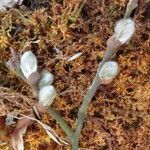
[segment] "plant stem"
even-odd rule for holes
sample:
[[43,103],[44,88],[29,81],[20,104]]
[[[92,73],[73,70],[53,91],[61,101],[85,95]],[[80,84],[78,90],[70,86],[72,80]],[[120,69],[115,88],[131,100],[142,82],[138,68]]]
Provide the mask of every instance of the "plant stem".
[[129,3],[127,4],[126,13],[125,11],[124,19],[126,19],[130,17],[132,12],[133,12],[133,11],[138,5],[138,0],[129,0]]
[[77,123],[77,127],[75,131],[76,143],[77,146],[79,143],[79,141],[81,130],[83,126],[84,120],[86,116],[88,107],[91,101],[97,90],[97,89],[101,83],[100,78],[99,80],[99,75],[98,75],[101,68],[105,62],[111,59],[114,53],[112,50],[109,50],[107,49],[106,53],[103,59],[99,65],[99,67],[93,81],[91,86],[88,89],[87,93],[84,98],[83,102],[79,110],[78,114]]
[[[51,105],[48,110],[47,108],[48,113],[57,121],[60,126],[64,131],[67,135],[71,143],[72,147],[73,150],[78,150],[78,145],[75,144],[76,142],[75,138],[74,133],[70,127],[69,127],[65,121],[56,110],[55,111]],[[14,49],[11,48],[11,51],[12,57],[11,57],[9,62],[8,65],[5,66],[8,67],[9,70],[11,70],[19,77],[31,87],[33,92],[37,98],[38,96],[38,89],[37,85],[31,85],[25,77],[22,72],[19,65],[19,59],[17,59],[18,57],[15,52]]]
[[[108,39],[107,46],[107,50],[102,61],[99,65],[99,67],[93,81],[91,86],[89,88],[86,95],[85,96],[82,104],[79,110],[78,114],[77,123],[77,127],[75,131],[76,143],[77,146],[79,143],[80,134],[83,126],[84,120],[86,116],[88,107],[90,103],[91,102],[93,97],[95,94],[97,89],[101,83],[98,75],[100,70],[101,70],[101,68],[105,62],[111,59],[117,51],[120,46],[120,44],[118,43],[114,44],[115,42],[113,42],[113,36],[112,39],[109,41]],[[129,18],[132,12],[138,5],[138,0],[130,0],[127,6],[127,7],[124,18]]]
[[65,121],[57,111],[51,106],[50,106],[47,111],[48,111],[48,112],[52,117],[52,118],[56,120],[62,129],[63,129],[71,143],[72,147],[73,150],[78,150],[78,144],[77,147],[74,146],[76,142],[75,143],[75,138],[73,130],[69,127]]

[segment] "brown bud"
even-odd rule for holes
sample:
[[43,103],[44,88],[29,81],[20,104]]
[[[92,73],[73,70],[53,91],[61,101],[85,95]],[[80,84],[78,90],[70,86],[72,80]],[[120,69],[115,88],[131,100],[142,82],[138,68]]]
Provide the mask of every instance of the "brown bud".
[[118,40],[117,39],[115,36],[111,36],[107,41],[107,49],[109,50],[116,51],[120,48],[121,44],[122,43]]
[[36,85],[38,82],[40,78],[40,74],[36,71],[36,72],[31,73],[27,79],[30,85]]

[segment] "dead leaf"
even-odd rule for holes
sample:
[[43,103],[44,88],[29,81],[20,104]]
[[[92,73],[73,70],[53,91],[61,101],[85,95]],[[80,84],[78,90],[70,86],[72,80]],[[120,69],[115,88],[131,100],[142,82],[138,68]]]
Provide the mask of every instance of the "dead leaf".
[[27,118],[23,118],[19,120],[18,120],[17,124],[11,137],[11,144],[14,150],[24,150],[24,145],[23,136],[26,132],[28,126],[30,126],[33,122],[33,120]]

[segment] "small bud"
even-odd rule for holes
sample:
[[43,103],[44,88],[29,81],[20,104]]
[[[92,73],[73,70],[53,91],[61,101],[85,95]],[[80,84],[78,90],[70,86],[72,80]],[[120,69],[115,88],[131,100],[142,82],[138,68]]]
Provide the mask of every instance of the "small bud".
[[44,70],[41,74],[41,78],[39,82],[39,89],[40,89],[45,86],[52,84],[54,80],[54,75],[53,74],[46,70]]
[[28,78],[27,78],[30,85],[35,85],[39,82],[40,78],[40,74],[36,71],[36,72],[31,73]]
[[119,68],[117,63],[114,61],[109,61],[105,63],[102,67],[99,73],[99,77],[102,82],[102,84],[107,84],[111,83],[111,82],[115,77],[118,73]]
[[133,34],[134,34],[135,30],[135,24],[133,20],[129,18],[127,19],[122,19],[119,21],[118,22],[114,30],[115,30],[115,35],[118,40],[123,44],[129,41]]
[[107,49],[112,51],[115,52],[119,49],[122,44],[114,35],[110,37],[107,41]]
[[28,79],[29,76],[33,73],[37,71],[37,59],[35,55],[30,51],[28,51],[24,53],[21,57],[20,63],[20,67],[25,77]]
[[39,92],[39,103],[40,103],[44,106],[50,106],[55,98],[57,94],[56,89],[53,87],[55,86],[49,85],[48,86],[42,87]]

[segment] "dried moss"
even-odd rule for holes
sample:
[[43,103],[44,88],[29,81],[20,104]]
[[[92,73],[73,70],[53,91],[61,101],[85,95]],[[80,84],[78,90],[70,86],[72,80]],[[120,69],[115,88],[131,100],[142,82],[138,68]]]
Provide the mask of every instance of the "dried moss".
[[[103,2],[95,0],[89,0],[85,1],[79,14],[70,20],[70,16],[73,16],[75,10],[80,8],[80,0],[63,1],[54,1],[49,3],[49,7],[45,9],[44,8],[33,11],[20,11],[11,10],[0,13],[0,54],[0,61],[5,63],[8,59],[10,54],[9,49],[10,45],[20,53],[30,49],[38,56],[39,69],[45,68],[53,72],[55,76],[55,85],[59,95],[54,104],[56,108],[70,125],[74,128],[76,119],[77,111],[82,101],[83,97],[95,74],[99,63],[103,56],[106,46],[106,41],[113,31],[114,22],[121,18],[124,12],[127,1],[120,0],[116,1],[112,0]],[[148,25],[148,20],[144,14],[145,10],[144,1],[140,1],[139,7],[139,11],[135,12],[137,28],[136,33],[132,41],[127,46],[123,46],[117,54],[115,59],[120,63],[120,73],[113,83],[107,86],[101,86],[93,99],[88,111],[88,117],[84,126],[80,143],[81,147],[98,150],[99,149],[149,149],[150,143],[149,138],[150,116],[149,118],[150,98],[150,82],[149,77],[150,71],[149,34],[150,28]],[[7,105],[3,105],[8,109],[2,112],[3,116],[7,112],[15,110],[15,107],[10,107],[18,102],[17,106],[22,111],[26,110],[26,102],[20,102],[20,97],[27,96],[33,104],[36,102],[32,97],[29,87],[23,83],[5,69],[0,69],[0,82],[3,87],[12,89],[8,98],[6,95],[0,97],[0,103],[7,99]],[[32,125],[25,136],[25,144],[28,149],[61,149],[68,149],[65,147],[61,147],[52,142],[44,133],[41,128],[36,125]],[[65,136],[57,124],[47,114],[43,114],[42,121],[51,125],[60,136]],[[71,62],[67,62],[66,58],[77,52],[84,53],[77,59]],[[7,20],[10,18],[8,29],[2,20]],[[26,47],[27,42],[41,40],[37,43],[33,42]],[[56,53],[56,46],[63,54]],[[7,139],[1,139],[0,139],[7,143]],[[13,97],[13,102],[9,99]],[[1,89],[0,95],[3,94]],[[27,108],[32,108],[29,105]]]

